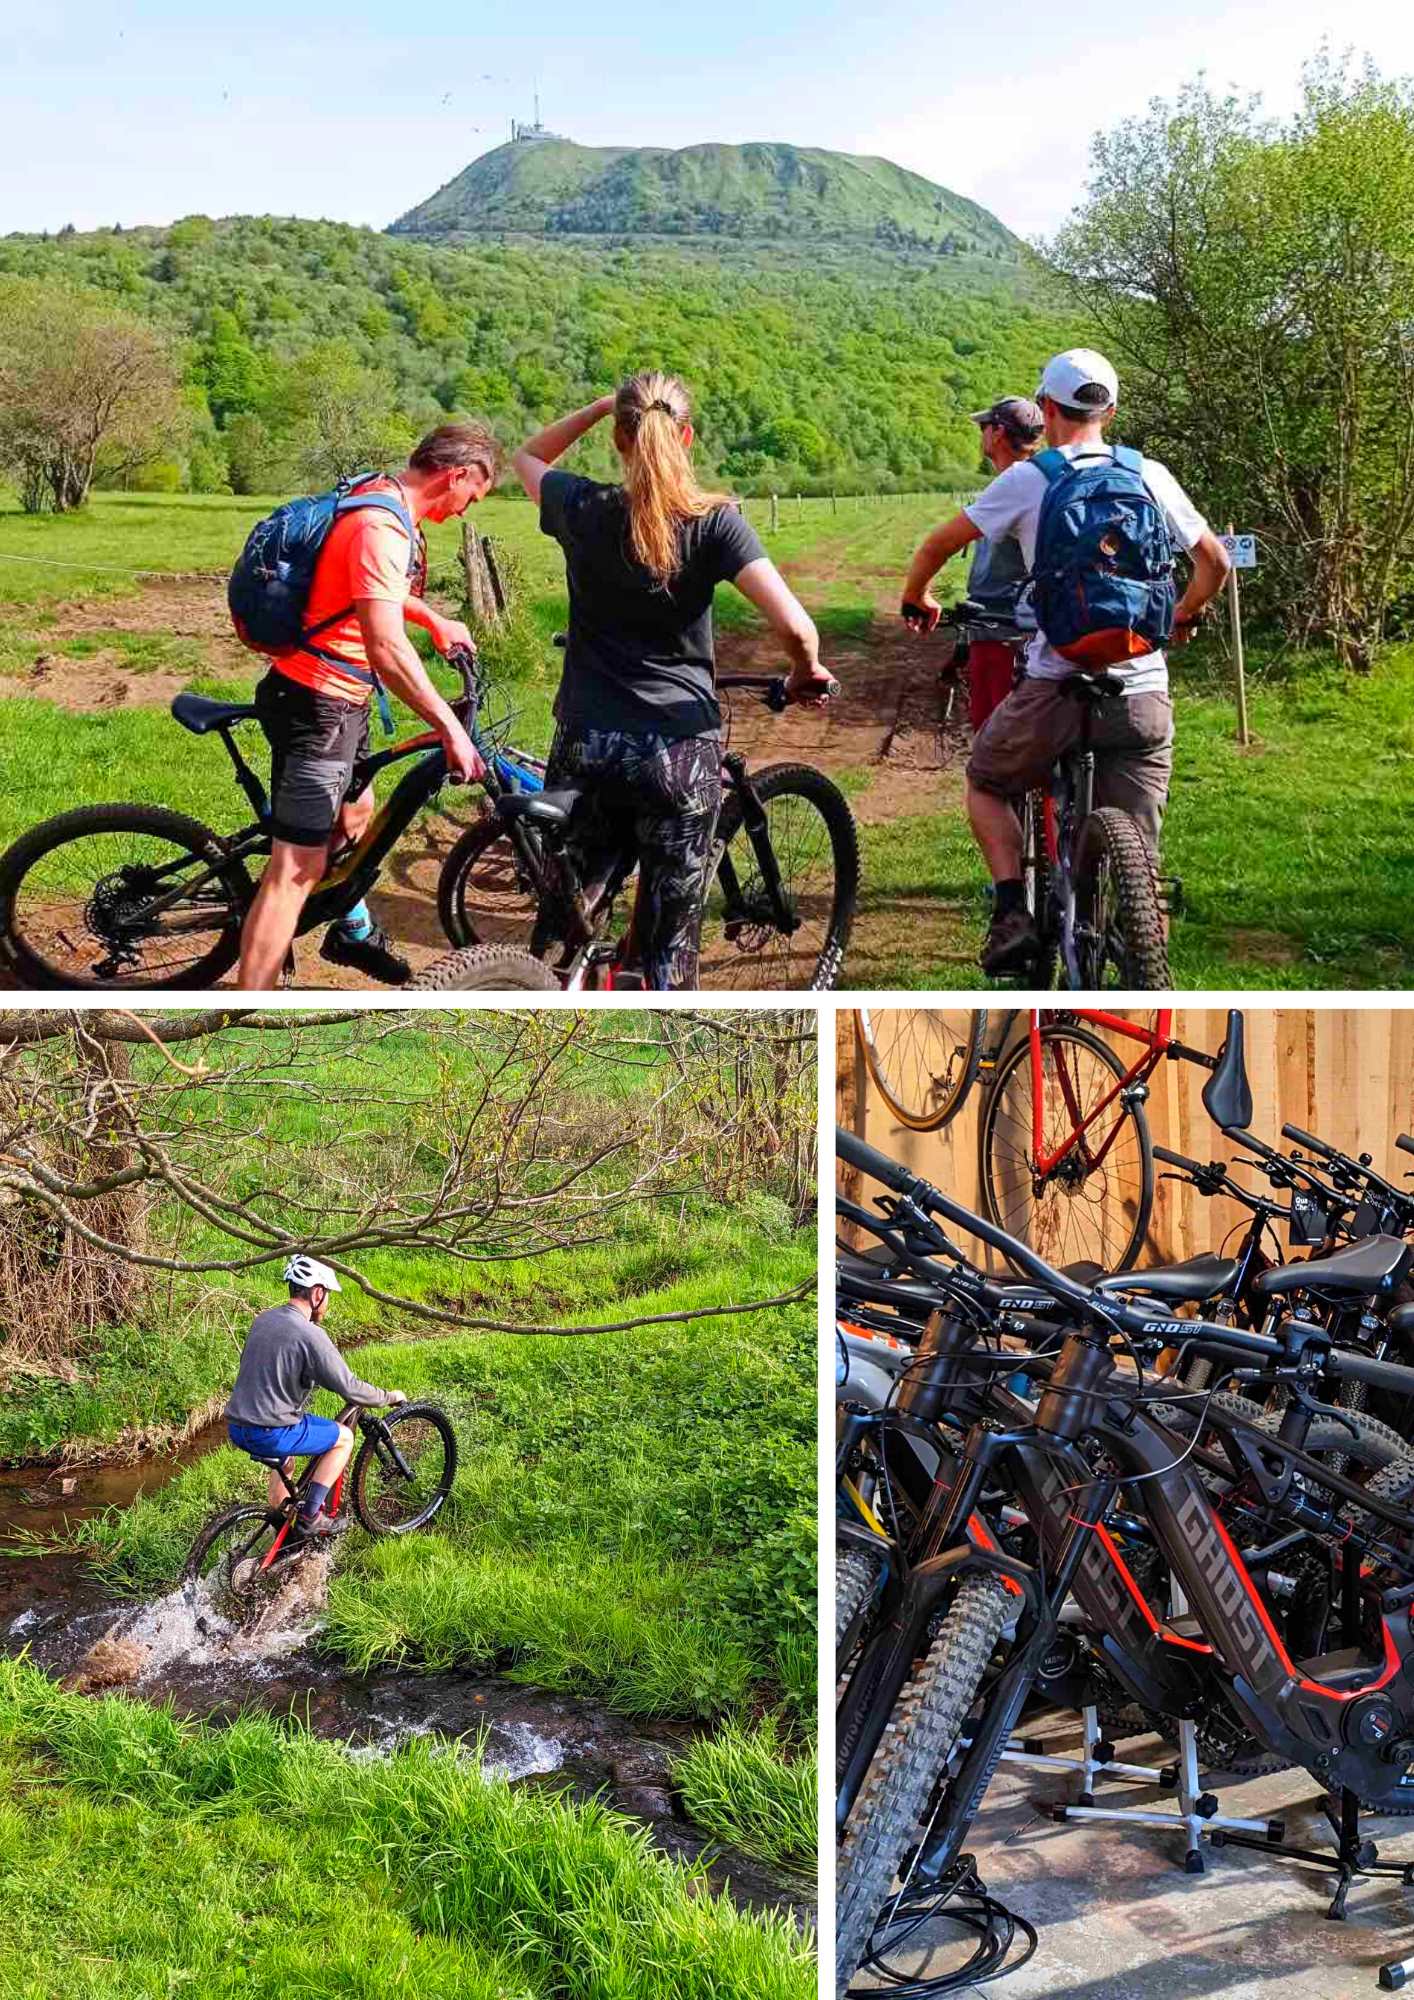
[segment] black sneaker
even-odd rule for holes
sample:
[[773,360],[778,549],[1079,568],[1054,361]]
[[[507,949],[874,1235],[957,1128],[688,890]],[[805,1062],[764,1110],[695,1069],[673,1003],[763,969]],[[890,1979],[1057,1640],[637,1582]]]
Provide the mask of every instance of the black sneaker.
[[336,924],[327,930],[320,949],[320,956],[328,962],[361,970],[382,983],[395,986],[407,983],[412,975],[411,965],[393,948],[382,926],[375,926],[366,937],[356,940],[344,936]]
[[983,972],[992,977],[1023,972],[1035,961],[1039,948],[1039,938],[1032,914],[1023,907],[993,917],[979,961]]
[[331,1518],[322,1512],[310,1522],[299,1516],[294,1523],[290,1540],[302,1543],[327,1541],[346,1533],[349,1525],[347,1519]]

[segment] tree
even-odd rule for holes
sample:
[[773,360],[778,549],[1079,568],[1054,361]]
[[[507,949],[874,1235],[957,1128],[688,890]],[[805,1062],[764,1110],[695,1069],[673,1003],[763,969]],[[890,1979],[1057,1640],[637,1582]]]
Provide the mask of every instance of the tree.
[[1128,432],[1171,462],[1213,518],[1259,533],[1264,548],[1258,600],[1296,642],[1325,641],[1350,667],[1368,667],[1391,608],[1414,569],[1414,89],[1320,59],[1305,72],[1302,106],[1285,127],[1263,117],[1257,100],[1218,99],[1201,83],[1095,143],[1088,196],[1052,253],[1127,373],[1125,412]]
[[411,421],[397,408],[397,392],[391,375],[363,365],[352,348],[339,341],[313,345],[287,364],[267,406],[292,443],[302,475],[316,483],[331,483],[350,474],[403,459],[413,442]]
[[[505,1263],[601,1241],[610,1222],[653,1203],[675,1216],[694,1193],[713,1203],[757,1201],[797,1225],[813,1207],[816,1176],[814,1034],[807,1015],[484,1011],[411,1014],[220,1011],[173,1015],[8,1013],[0,1025],[0,1372],[70,1372],[106,1325],[140,1314],[148,1285],[181,1280],[200,1303],[265,1295],[292,1250],[311,1252],[379,1303],[430,1324],[551,1335],[608,1330],[542,1323],[551,1308],[509,1321],[493,1307],[495,1272]],[[399,1276],[431,1261],[444,1273],[435,1294],[405,1292]],[[621,1325],[701,1316],[627,1313]],[[310,1106],[326,1137],[311,1144],[310,1117],[291,1106]]]
[[178,373],[169,342],[158,329],[89,293],[66,285],[21,280],[0,280],[0,458],[15,471],[26,510],[37,511],[46,503],[59,513],[79,507],[85,502],[100,462],[108,476],[119,476],[155,459],[182,439],[186,422]]

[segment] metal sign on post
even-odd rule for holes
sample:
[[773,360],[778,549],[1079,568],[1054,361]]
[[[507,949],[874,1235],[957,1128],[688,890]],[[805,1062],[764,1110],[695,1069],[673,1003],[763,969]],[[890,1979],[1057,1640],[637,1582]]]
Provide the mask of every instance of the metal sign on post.
[[1229,575],[1228,590],[1231,634],[1237,682],[1238,742],[1245,747],[1251,743],[1245,685],[1245,660],[1241,621],[1239,571],[1257,567],[1256,538],[1252,535],[1237,535],[1229,523],[1228,532],[1221,539],[1234,565]]

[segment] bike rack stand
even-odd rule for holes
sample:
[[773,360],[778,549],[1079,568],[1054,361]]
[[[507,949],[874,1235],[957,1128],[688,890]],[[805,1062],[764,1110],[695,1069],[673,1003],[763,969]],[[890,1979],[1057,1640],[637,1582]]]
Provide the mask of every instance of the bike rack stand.
[[[1244,1819],[1221,1814],[1217,1795],[1201,1790],[1195,1722],[1185,1719],[1179,1723],[1179,1757],[1177,1763],[1162,1767],[1138,1766],[1114,1760],[1111,1745],[1102,1734],[1095,1706],[1082,1708],[1083,1755],[1073,1758],[1046,1754],[1037,1748],[1035,1739],[1023,1739],[1017,1748],[1004,1750],[1002,1759],[1044,1769],[1074,1772],[1082,1778],[1083,1789],[1078,1802],[1058,1804],[1049,1810],[1057,1824],[1070,1820],[1108,1821],[1185,1832],[1185,1872],[1197,1874],[1205,1871],[1201,1845],[1205,1832],[1216,1846],[1225,1831],[1264,1836],[1249,1844],[1265,1847],[1267,1840],[1280,1840],[1285,1830],[1282,1821]],[[1101,1775],[1154,1786],[1177,1793],[1177,1810],[1148,1810],[1138,1807],[1096,1805],[1094,1795],[1094,1778]]]

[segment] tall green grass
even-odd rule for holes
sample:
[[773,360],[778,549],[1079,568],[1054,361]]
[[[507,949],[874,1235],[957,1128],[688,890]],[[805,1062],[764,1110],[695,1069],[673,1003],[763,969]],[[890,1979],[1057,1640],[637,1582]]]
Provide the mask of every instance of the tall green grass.
[[422,1742],[381,1763],[358,1763],[302,1731],[249,1715],[223,1729],[178,1722],[168,1711],[131,1701],[66,1695],[23,1662],[0,1662],[0,1763],[8,1782],[0,1810],[0,1863],[8,1876],[0,1913],[0,1951],[23,2000],[62,1991],[71,2000],[115,2000],[188,1991],[225,2000],[333,2000],[333,1996],[415,1995],[480,2000],[809,2000],[817,1980],[810,1946],[784,1918],[747,1915],[709,1892],[699,1872],[653,1852],[648,1833],[605,1810],[510,1787]]
[[814,1755],[785,1759],[775,1718],[767,1717],[750,1726],[733,1717],[711,1736],[701,1737],[674,1767],[674,1779],[693,1820],[742,1850],[768,1862],[813,1867],[818,1848],[818,1766]]

